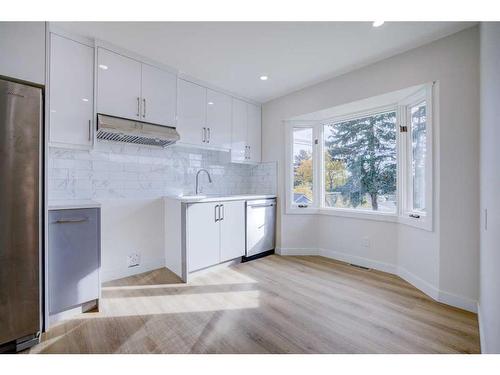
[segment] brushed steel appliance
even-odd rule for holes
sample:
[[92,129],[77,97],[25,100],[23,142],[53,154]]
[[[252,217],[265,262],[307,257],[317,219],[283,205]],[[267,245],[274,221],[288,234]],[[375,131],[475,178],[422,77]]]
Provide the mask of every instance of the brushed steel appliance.
[[276,198],[264,199],[250,200],[246,202],[246,255],[243,259],[243,261],[251,260],[260,257],[273,253],[275,248],[276,213]]
[[0,79],[0,352],[22,350],[38,342],[39,333],[41,329],[41,205],[41,187],[42,94],[41,89]]
[[100,140],[138,144],[153,146],[166,147],[175,143],[181,138],[175,128],[137,121],[99,114],[97,114],[97,139]]

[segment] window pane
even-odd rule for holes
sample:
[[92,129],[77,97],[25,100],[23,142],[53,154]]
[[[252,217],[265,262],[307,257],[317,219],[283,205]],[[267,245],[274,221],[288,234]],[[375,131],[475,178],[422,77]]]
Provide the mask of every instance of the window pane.
[[327,125],[324,126],[325,156],[324,154],[325,202],[325,207],[345,208],[396,213],[396,111],[391,111]]
[[313,202],[313,161],[312,157],[313,143],[313,132],[312,128],[293,128],[293,166],[294,170],[293,193],[293,203],[308,205]]
[[411,168],[412,188],[413,194],[412,198],[413,206],[413,210],[421,211],[425,211],[425,171],[426,149],[426,105],[425,101],[410,108],[411,126],[411,133],[412,153]]

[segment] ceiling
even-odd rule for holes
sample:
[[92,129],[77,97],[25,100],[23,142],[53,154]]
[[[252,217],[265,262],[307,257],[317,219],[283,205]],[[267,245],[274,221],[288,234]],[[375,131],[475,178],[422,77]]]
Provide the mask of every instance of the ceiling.
[[[458,22],[389,22],[375,29],[370,22],[57,22],[56,25],[70,32],[92,38],[101,39],[174,68],[187,75],[237,95],[260,102],[264,102],[332,77],[416,47],[472,26],[474,23]],[[267,81],[260,81],[260,75],[270,76]]]

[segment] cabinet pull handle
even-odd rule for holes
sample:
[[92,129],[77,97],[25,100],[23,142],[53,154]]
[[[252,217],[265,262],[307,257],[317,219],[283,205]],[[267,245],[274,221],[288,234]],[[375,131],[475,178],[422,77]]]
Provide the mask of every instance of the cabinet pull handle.
[[92,124],[90,118],[88,121],[88,140],[91,141],[92,139],[91,140],[92,132]]
[[206,141],[206,129],[204,126],[202,129],[202,142],[205,143]]
[[218,211],[219,205],[216,205],[214,208],[214,217],[215,215],[214,219],[216,223],[219,220],[218,215]]
[[207,143],[209,143],[211,138],[211,129],[209,128],[207,128]]
[[225,216],[224,205],[219,206],[222,208],[222,217],[220,219],[221,221],[224,220]]
[[137,97],[137,117],[140,117],[140,99],[141,98]]
[[146,116],[146,100],[147,99],[143,98],[143,118],[147,117]]
[[88,217],[83,217],[85,218],[64,218],[56,220],[55,223],[59,224],[64,223],[77,223],[84,222],[88,221]]

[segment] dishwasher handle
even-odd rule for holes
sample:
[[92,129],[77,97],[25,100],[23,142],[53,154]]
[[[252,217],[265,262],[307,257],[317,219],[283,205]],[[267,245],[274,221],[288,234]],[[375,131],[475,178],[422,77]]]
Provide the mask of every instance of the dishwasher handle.
[[271,203],[267,204],[249,204],[248,206],[252,208],[267,207],[271,207],[275,206],[275,203]]

